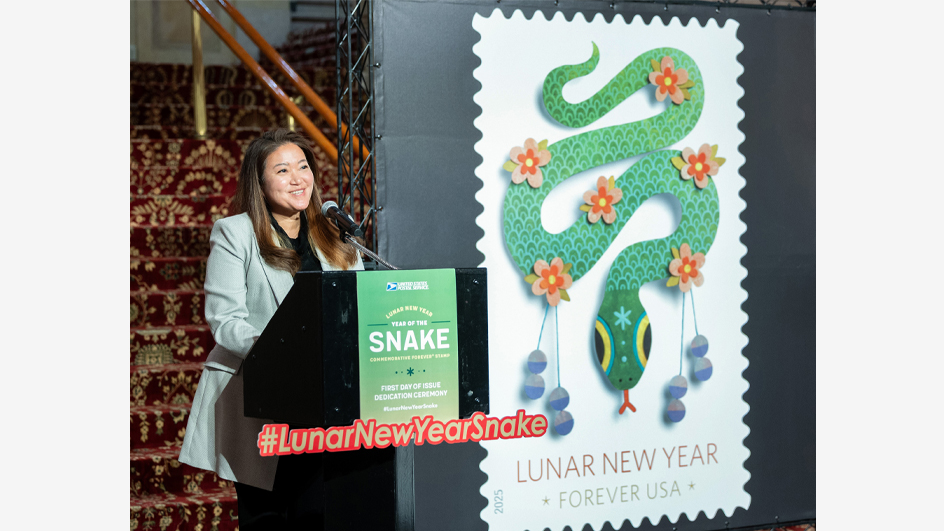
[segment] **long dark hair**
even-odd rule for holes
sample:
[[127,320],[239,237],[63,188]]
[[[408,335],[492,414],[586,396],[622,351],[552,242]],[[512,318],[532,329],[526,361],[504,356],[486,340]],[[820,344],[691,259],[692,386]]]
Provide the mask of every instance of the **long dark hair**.
[[238,179],[237,190],[230,206],[230,212],[234,215],[246,212],[250,217],[262,257],[270,266],[287,271],[294,275],[301,266],[301,259],[291,247],[286,248],[276,243],[278,237],[271,224],[269,212],[263,191],[264,170],[267,158],[284,144],[293,143],[302,150],[313,173],[316,176],[309,204],[305,211],[308,223],[308,239],[313,251],[316,245],[327,260],[336,267],[347,269],[353,267],[357,260],[356,250],[341,241],[338,228],[321,215],[322,200],[320,196],[313,148],[308,140],[300,134],[286,129],[278,129],[266,132],[249,144],[245,154]]

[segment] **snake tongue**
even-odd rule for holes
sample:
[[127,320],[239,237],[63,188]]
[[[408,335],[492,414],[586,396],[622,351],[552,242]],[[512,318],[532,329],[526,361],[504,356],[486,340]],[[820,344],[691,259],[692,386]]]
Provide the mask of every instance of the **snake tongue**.
[[627,408],[633,412],[637,411],[635,407],[630,403],[628,393],[628,389],[623,391],[624,400],[619,410],[619,414],[623,414]]

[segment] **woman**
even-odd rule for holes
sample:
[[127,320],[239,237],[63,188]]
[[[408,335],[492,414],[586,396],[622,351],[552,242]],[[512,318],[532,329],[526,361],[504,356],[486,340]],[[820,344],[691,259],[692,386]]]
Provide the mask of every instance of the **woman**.
[[364,269],[357,251],[341,241],[337,228],[320,214],[322,202],[314,180],[314,157],[310,143],[297,133],[282,129],[265,133],[248,146],[240,172],[237,191],[231,205],[232,215],[213,224],[205,285],[206,317],[217,345],[209,354],[195,396],[179,460],[192,466],[216,472],[220,478],[236,481],[241,530],[281,528],[288,520],[319,519],[316,497],[320,488],[320,455],[310,454],[281,457],[260,457],[256,442],[263,425],[273,421],[243,417],[242,362],[292,286],[296,271]]

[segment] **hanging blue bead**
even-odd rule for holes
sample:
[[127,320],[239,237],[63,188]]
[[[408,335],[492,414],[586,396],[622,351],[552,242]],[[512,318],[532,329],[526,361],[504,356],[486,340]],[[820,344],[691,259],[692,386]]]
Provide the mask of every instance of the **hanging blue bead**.
[[535,400],[539,398],[543,395],[545,388],[545,384],[543,378],[539,375],[533,374],[527,378],[525,385],[525,393],[530,399]]
[[569,394],[563,387],[559,387],[552,391],[549,397],[549,402],[552,408],[558,411],[561,411],[565,409],[569,403]]
[[686,394],[688,386],[687,380],[684,376],[678,375],[670,379],[669,385],[669,389],[670,393],[674,398],[679,399],[683,397]]
[[681,400],[674,399],[668,404],[667,413],[669,419],[673,422],[680,422],[684,418],[685,414],[685,407]]
[[528,358],[528,368],[531,373],[538,374],[544,371],[547,365],[547,356],[539,349],[538,349],[531,352]]
[[712,373],[712,364],[708,358],[703,357],[695,360],[695,377],[702,381],[706,381],[711,377]]
[[697,335],[692,341],[691,346],[691,350],[692,354],[696,357],[701,358],[705,356],[708,350],[709,345],[706,337],[702,335]]
[[555,431],[559,434],[563,436],[568,434],[572,431],[574,422],[570,413],[566,411],[560,411],[556,416],[554,422]]

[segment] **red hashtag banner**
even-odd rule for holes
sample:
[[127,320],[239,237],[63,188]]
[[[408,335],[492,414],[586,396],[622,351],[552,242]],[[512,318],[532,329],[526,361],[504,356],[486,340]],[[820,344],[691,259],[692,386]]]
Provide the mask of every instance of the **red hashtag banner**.
[[417,446],[426,443],[437,445],[443,442],[456,443],[475,441],[540,437],[547,432],[547,419],[543,414],[529,415],[522,409],[517,411],[517,415],[503,418],[487,417],[484,413],[478,412],[468,419],[460,419],[443,422],[434,420],[432,416],[413,417],[411,423],[377,424],[374,419],[366,421],[358,420],[351,426],[289,430],[288,424],[265,424],[259,435],[257,445],[262,456],[348,451],[364,448],[385,448],[391,445],[396,447],[408,445],[412,439]]

